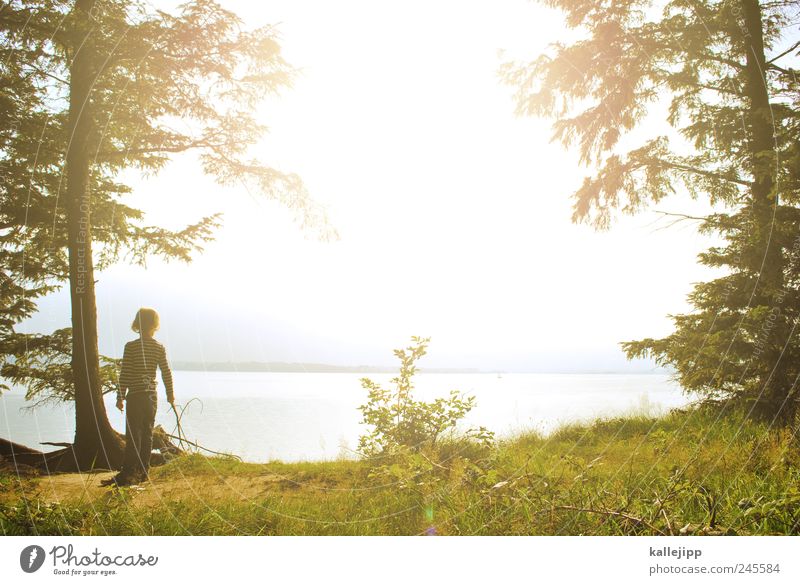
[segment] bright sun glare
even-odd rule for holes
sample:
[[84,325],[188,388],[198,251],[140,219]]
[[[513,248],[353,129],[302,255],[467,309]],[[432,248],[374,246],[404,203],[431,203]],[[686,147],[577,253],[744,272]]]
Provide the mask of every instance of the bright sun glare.
[[[250,24],[277,23],[286,60],[301,70],[292,89],[264,102],[262,117],[271,130],[256,155],[279,169],[300,173],[315,200],[325,205],[342,239],[326,244],[305,238],[283,208],[240,189],[222,189],[202,174],[193,159],[178,159],[156,178],[135,179],[134,205],[150,211],[150,222],[176,227],[219,210],[226,215],[216,240],[189,266],[151,262],[147,269],[119,265],[101,276],[98,293],[102,348],[112,356],[128,336],[129,313],[140,304],[158,306],[164,316],[163,335],[179,360],[331,362],[350,365],[385,362],[384,355],[414,335],[432,335],[432,361],[444,366],[526,370],[626,367],[617,342],[668,333],[671,324],[664,315],[685,309],[684,296],[704,272],[693,262],[703,243],[691,229],[664,229],[652,214],[622,219],[606,234],[570,223],[570,196],[588,171],[577,166],[577,157],[550,140],[549,121],[515,118],[511,88],[501,85],[496,71],[503,61],[534,56],[566,33],[559,15],[536,4],[520,0],[512,2],[400,2],[228,2]],[[66,295],[45,304],[37,321],[63,319]]]

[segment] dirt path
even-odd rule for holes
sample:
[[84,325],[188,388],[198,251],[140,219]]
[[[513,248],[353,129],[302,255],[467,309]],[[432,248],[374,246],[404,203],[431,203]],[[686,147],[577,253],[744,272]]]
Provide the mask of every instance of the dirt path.
[[200,500],[205,502],[236,497],[247,500],[286,488],[287,479],[277,475],[246,476],[228,475],[183,477],[151,480],[136,486],[121,488],[105,487],[100,485],[101,481],[113,477],[114,472],[97,472],[95,473],[70,473],[38,476],[33,491],[43,501],[78,504],[102,500],[118,489],[125,492],[135,504],[146,505],[157,504],[164,500]]

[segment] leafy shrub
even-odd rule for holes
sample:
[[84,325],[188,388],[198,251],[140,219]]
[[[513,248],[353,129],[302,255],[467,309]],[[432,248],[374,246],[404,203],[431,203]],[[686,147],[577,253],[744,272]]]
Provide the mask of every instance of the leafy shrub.
[[[365,456],[387,455],[401,451],[418,453],[435,448],[444,436],[453,434],[458,423],[475,405],[475,397],[465,397],[456,390],[452,390],[447,398],[439,398],[431,402],[418,401],[413,398],[413,377],[417,371],[416,362],[425,355],[430,338],[422,338],[414,336],[411,345],[404,349],[398,349],[393,352],[401,362],[399,375],[391,380],[395,388],[385,389],[368,378],[361,378],[362,387],[368,390],[368,402],[359,408],[363,414],[363,423],[373,426],[372,431],[360,438],[358,450]],[[493,433],[482,427],[466,429],[464,436],[487,445],[493,441]]]

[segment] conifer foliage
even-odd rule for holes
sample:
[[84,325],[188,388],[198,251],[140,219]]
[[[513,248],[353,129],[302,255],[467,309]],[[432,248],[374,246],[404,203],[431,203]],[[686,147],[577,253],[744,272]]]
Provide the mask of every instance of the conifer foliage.
[[[608,228],[616,211],[632,214],[682,189],[711,203],[715,212],[699,218],[701,231],[719,235],[723,243],[700,254],[700,263],[724,270],[723,276],[696,285],[689,298],[695,310],[689,314],[673,316],[675,331],[664,339],[645,339],[621,344],[629,357],[653,357],[659,364],[673,367],[682,386],[711,400],[732,400],[747,407],[753,415],[779,423],[792,421],[798,409],[800,365],[800,338],[796,329],[800,307],[800,83],[797,67],[800,7],[798,1],[716,0],[676,0],[656,3],[651,0],[546,0],[542,3],[562,11],[568,25],[583,35],[573,43],[556,43],[531,63],[506,63],[500,71],[504,81],[515,87],[518,114],[554,118],[553,139],[579,149],[581,160],[594,170],[574,194],[573,220],[588,222],[601,229]],[[628,148],[625,137],[655,111],[658,102],[667,106],[665,120],[678,134],[650,136]]]
[[[121,260],[141,264],[150,256],[187,261],[211,238],[220,216],[194,218],[185,228],[174,231],[146,224],[143,212],[124,203],[131,190],[121,172],[127,169],[156,174],[178,153],[194,152],[212,188],[243,183],[293,209],[300,224],[318,229],[322,237],[335,235],[326,222],[323,210],[312,202],[298,176],[281,172],[250,157],[247,150],[266,132],[255,116],[260,99],[289,85],[294,71],[282,58],[276,30],[269,26],[249,30],[239,18],[212,0],[192,0],[180,6],[174,14],[154,10],[149,3],[132,0],[11,0],[0,5],[0,286],[0,356],[5,380],[28,385],[30,394],[76,400],[76,435],[67,466],[119,466],[122,440],[109,425],[101,393],[112,388],[113,363],[98,354],[94,272]],[[73,327],[45,336],[17,332],[18,324],[35,312],[38,299],[69,281]]]

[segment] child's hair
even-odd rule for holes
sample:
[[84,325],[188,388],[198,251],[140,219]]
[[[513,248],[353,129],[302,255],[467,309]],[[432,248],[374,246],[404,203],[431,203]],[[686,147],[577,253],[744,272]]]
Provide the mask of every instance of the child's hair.
[[134,320],[131,326],[132,330],[137,333],[142,333],[151,336],[159,329],[160,321],[158,313],[153,308],[140,308],[137,312]]

